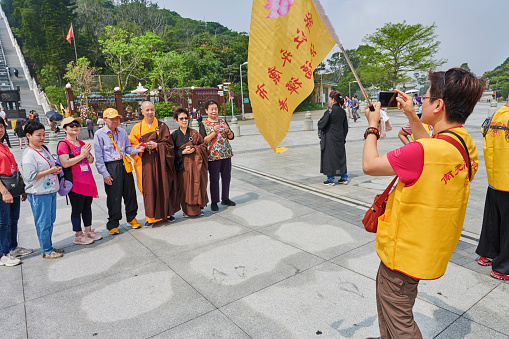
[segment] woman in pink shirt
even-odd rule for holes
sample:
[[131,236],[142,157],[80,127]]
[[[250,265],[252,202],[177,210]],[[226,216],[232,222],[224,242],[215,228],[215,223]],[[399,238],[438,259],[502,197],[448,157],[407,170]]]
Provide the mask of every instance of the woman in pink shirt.
[[[61,164],[65,171],[71,171],[73,185],[71,190],[68,194],[72,209],[71,216],[72,227],[75,232],[74,244],[87,245],[92,243],[103,238],[91,228],[92,218],[92,212],[91,207],[93,199],[98,197],[98,193],[94,178],[89,164],[94,163],[94,158],[91,153],[91,145],[77,139],[80,129],[81,118],[68,117],[62,120],[61,125],[66,134],[66,138],[59,143],[57,153]],[[81,226],[81,219],[82,219],[86,230],[83,233]]]

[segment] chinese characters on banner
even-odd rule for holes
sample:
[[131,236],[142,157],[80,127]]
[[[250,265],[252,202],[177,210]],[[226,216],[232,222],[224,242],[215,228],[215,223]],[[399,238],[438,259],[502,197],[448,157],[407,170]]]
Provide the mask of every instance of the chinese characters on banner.
[[248,75],[251,104],[258,129],[275,152],[280,153],[287,149],[277,147],[287,134],[292,114],[297,106],[310,95],[314,88],[313,71],[333,48],[336,43],[333,37],[335,33],[330,33],[330,25],[323,23],[328,21],[318,0],[290,0],[286,1],[260,0],[253,0],[248,60],[249,62]]

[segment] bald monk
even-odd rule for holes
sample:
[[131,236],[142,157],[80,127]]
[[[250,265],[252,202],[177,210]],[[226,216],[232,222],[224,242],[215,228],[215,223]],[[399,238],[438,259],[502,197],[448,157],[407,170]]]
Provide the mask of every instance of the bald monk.
[[167,220],[171,221],[175,220],[174,215],[180,208],[180,203],[177,192],[176,175],[174,161],[174,145],[167,125],[155,118],[155,110],[153,104],[148,101],[144,101],[141,106],[141,111],[144,117],[142,121],[134,126],[131,131],[129,138],[132,145],[145,144],[145,151],[133,156],[138,188],[143,195],[146,220],[145,227],[150,227],[155,223],[162,220]]

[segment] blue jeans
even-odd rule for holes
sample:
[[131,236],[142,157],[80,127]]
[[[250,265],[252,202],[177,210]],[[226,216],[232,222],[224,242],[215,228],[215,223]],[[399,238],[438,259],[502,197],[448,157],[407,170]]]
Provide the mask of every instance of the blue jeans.
[[44,255],[44,253],[51,254],[53,250],[51,238],[52,236],[53,227],[56,217],[56,193],[52,193],[48,194],[38,195],[29,194],[27,195],[31,206],[34,218],[34,221],[41,250],[41,255]]
[[13,197],[13,203],[5,203],[0,197],[0,257],[7,254],[18,246],[17,237],[17,227],[20,214],[20,197]]
[[[335,180],[335,176],[327,176],[328,181],[330,181],[334,182]],[[347,180],[348,176],[346,172],[345,174],[341,176],[341,179],[346,180]]]

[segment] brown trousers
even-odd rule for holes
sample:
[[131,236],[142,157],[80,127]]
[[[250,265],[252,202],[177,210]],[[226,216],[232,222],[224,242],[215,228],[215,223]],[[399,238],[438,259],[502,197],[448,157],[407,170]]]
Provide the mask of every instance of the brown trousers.
[[380,334],[380,339],[403,339],[412,338],[422,339],[422,335],[414,319],[412,310],[417,296],[417,289],[420,280],[408,276],[400,272],[391,270],[381,262],[378,271],[376,281],[376,294],[378,315]]

